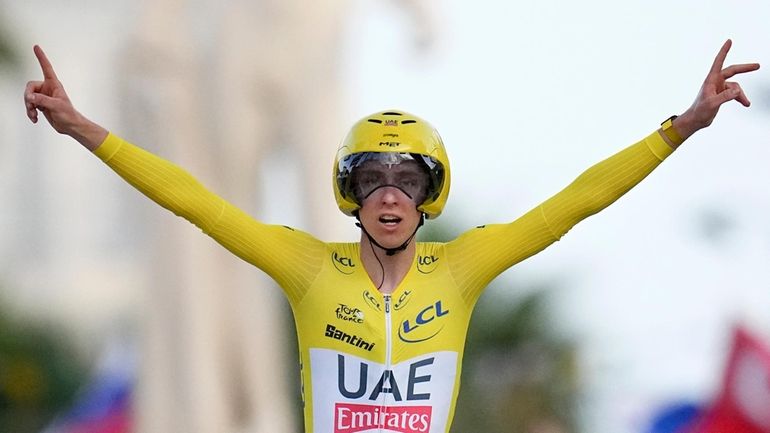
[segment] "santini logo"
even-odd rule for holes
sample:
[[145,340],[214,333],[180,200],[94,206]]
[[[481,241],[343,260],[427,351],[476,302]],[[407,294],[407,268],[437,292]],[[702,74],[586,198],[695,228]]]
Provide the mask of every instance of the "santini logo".
[[348,334],[338,329],[334,326],[330,324],[327,324],[325,335],[326,337],[341,341],[351,345],[371,352],[375,345],[375,343],[369,343],[359,337],[359,336]]

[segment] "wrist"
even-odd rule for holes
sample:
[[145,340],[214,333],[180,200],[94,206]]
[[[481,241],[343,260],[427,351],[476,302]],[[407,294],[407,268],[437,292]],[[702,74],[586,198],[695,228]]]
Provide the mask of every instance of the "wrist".
[[108,131],[99,125],[91,121],[78,113],[79,120],[73,126],[70,134],[69,135],[90,151],[94,151],[105,139],[108,135]]
[[682,139],[682,142],[688,138],[701,128],[697,123],[691,110],[687,109],[684,113],[674,119],[671,126],[675,129]]
[[671,116],[661,123],[661,126],[658,132],[665,142],[673,149],[675,149],[684,142],[684,140],[673,126],[673,122],[678,116],[676,115]]
[[679,146],[696,131],[702,128],[697,124],[691,111],[689,109],[681,115],[676,115],[672,116],[661,123],[661,127],[658,131],[661,136],[664,140],[671,148],[675,149]]

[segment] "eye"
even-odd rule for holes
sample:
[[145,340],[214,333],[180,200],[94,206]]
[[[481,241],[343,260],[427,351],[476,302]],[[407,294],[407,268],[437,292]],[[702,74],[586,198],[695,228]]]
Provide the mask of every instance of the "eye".
[[382,184],[382,173],[374,170],[360,170],[355,172],[352,181],[352,185],[354,193],[359,201],[370,194],[375,189]]
[[420,177],[411,175],[407,175],[402,177],[399,182],[401,185],[414,187],[421,186],[422,184]]
[[357,180],[358,184],[362,186],[368,185],[372,185],[378,183],[380,178],[376,173],[368,172],[366,173],[362,173]]

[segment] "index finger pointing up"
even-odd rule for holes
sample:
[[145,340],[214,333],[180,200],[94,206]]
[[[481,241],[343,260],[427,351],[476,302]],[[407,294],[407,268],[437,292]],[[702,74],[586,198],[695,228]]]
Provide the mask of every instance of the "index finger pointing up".
[[43,75],[45,79],[58,79],[50,62],[45,54],[42,49],[36,44],[33,49],[36,56],[42,69]]
[[723,45],[720,50],[715,59],[710,72],[713,73],[720,73],[727,55],[731,47],[732,42],[729,38]]

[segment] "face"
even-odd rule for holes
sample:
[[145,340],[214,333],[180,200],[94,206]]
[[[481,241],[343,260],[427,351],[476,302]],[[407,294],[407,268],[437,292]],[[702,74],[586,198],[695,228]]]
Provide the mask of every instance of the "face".
[[406,162],[390,166],[374,161],[364,164],[355,171],[353,181],[356,197],[361,205],[359,216],[366,230],[385,248],[394,248],[399,246],[413,234],[420,220],[421,212],[417,210],[417,206],[424,201],[427,188],[427,177],[417,163]]
[[353,188],[353,195],[358,203],[362,204],[365,199],[379,188],[385,186],[393,186],[400,190],[417,205],[422,204],[427,196],[429,178],[424,169],[416,162],[412,161],[403,161],[396,164],[388,164],[377,161],[367,161],[354,170],[351,181]]

